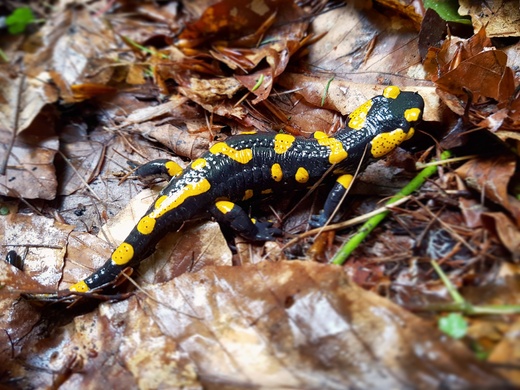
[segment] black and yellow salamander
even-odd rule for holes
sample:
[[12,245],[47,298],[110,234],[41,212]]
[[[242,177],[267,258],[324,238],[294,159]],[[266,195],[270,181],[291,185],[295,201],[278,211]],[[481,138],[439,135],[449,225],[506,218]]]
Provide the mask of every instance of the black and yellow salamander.
[[215,144],[201,157],[193,161],[184,170],[174,162],[167,160],[157,160],[144,165],[136,173],[141,176],[167,176],[170,181],[124,241],[114,251],[104,265],[85,279],[70,286],[70,291],[84,293],[111,283],[126,267],[134,267],[154,252],[157,243],[167,232],[179,229],[183,222],[208,212],[221,223],[226,223],[245,238],[256,241],[271,240],[278,229],[272,228],[271,224],[259,222],[252,218],[236,203],[278,192],[299,189],[304,190],[313,185],[329,171],[337,178],[320,214],[311,219],[312,226],[320,226],[326,222],[349,185],[366,149],[367,155],[373,158],[382,157],[413,136],[416,123],[421,120],[424,104],[422,97],[417,93],[401,91],[396,85],[385,88],[383,94],[373,97],[350,114],[347,126],[330,136],[318,130],[310,139],[284,134],[251,134],[234,136]]

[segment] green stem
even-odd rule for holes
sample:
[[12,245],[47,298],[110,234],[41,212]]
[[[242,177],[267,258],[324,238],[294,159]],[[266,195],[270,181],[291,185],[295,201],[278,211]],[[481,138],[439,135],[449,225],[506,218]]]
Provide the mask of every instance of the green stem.
[[[389,209],[373,217],[366,221],[354,236],[341,247],[332,260],[332,264],[342,265],[357,247],[379,223],[383,221],[390,212]],[[432,165],[425,168],[398,193],[385,203],[385,205],[390,206],[395,202],[402,198],[411,194],[422,186],[426,180],[437,172],[438,168],[436,165]],[[441,155],[441,160],[448,159],[451,155],[450,151],[444,151]]]

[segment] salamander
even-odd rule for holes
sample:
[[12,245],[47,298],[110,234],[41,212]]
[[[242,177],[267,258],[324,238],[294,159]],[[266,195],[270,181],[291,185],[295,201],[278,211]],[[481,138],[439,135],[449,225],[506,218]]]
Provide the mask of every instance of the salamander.
[[69,291],[85,293],[103,287],[114,281],[124,269],[136,266],[155,251],[156,245],[167,232],[178,230],[185,221],[209,213],[220,223],[227,224],[239,234],[249,240],[258,241],[272,240],[279,231],[270,224],[253,219],[240,207],[239,203],[254,198],[264,197],[268,194],[309,188],[329,172],[337,178],[319,215],[312,216],[310,224],[314,226],[322,226],[329,218],[353,179],[353,175],[361,161],[365,152],[371,158],[381,158],[414,135],[416,124],[421,120],[424,106],[423,98],[417,93],[401,91],[396,85],[385,88],[383,93],[367,101],[350,114],[346,126],[331,136],[319,131],[308,138],[284,134],[252,133],[230,137],[223,142],[216,143],[203,155],[193,161],[184,169],[171,160],[157,160],[141,166],[137,171],[138,176],[167,177],[169,182],[123,242],[114,251],[105,264],[89,276],[71,286]]

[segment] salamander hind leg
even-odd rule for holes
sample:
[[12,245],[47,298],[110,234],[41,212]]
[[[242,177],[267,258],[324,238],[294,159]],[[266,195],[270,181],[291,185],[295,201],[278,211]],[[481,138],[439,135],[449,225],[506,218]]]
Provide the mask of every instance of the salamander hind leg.
[[218,222],[229,226],[244,238],[254,241],[270,241],[274,240],[274,237],[282,234],[282,230],[272,227],[272,223],[268,222],[260,222],[249,217],[245,211],[239,206],[234,203],[227,201],[217,201],[210,209],[211,214],[215,217]]
[[323,227],[332,215],[340,203],[344,195],[350,186],[354,176],[347,174],[338,177],[326,200],[323,210],[317,215],[312,215],[309,221],[309,225],[314,228]]

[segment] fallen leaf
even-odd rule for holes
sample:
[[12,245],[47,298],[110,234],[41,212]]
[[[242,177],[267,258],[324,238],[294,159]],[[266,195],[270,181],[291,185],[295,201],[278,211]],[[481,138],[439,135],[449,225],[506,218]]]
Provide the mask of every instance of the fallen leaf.
[[520,226],[520,201],[508,193],[508,186],[510,181],[516,170],[516,162],[514,158],[505,156],[503,157],[482,159],[473,159],[467,162],[455,171],[469,186],[480,193],[483,193],[487,198],[508,210],[511,214],[516,222],[517,226]]
[[[26,339],[19,355],[20,359],[61,372],[74,356],[82,371],[65,379],[62,388],[88,387],[90,383],[99,383],[100,377],[110,378],[109,383],[142,388],[162,387],[174,383],[198,383],[205,387],[226,386],[230,388],[258,387],[287,388],[345,388],[352,386],[377,388],[436,387],[442,384],[452,387],[501,387],[506,384],[488,365],[477,361],[463,345],[442,335],[428,323],[414,316],[386,300],[363,290],[351,283],[339,267],[305,262],[283,262],[239,267],[207,267],[195,274],[185,274],[167,283],[151,286],[126,301],[113,304],[103,304],[93,313],[76,318],[72,324],[57,329],[43,342],[36,343],[30,334]],[[24,385],[50,383],[53,377],[51,373],[25,371]],[[110,364],[115,359],[119,364]]]
[[520,18],[520,9],[512,2],[501,0],[496,0],[489,3],[473,2],[466,0],[461,0],[459,9],[458,11],[460,15],[470,15],[475,31],[485,26],[487,32],[490,37],[516,37],[520,36],[520,28],[518,21]]

